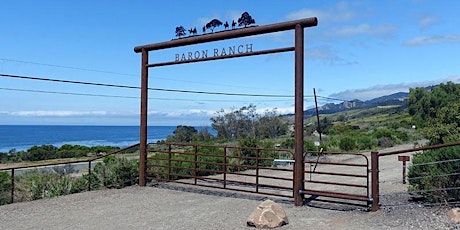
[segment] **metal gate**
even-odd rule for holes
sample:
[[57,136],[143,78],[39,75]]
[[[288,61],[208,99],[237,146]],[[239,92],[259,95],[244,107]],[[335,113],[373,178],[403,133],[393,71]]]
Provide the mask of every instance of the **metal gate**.
[[149,144],[147,174],[147,178],[154,181],[165,181],[183,184],[222,189],[280,197],[289,198],[293,198],[293,164],[289,161],[274,161],[278,158],[292,159],[293,153],[287,150],[276,149],[252,148],[189,144]]
[[369,161],[366,155],[355,153],[325,153],[316,152],[305,155],[305,190],[301,191],[305,195],[305,202],[317,201],[356,205],[368,207],[373,202],[370,197],[369,174]]
[[[293,183],[294,179],[294,167],[293,152],[284,149],[248,148],[242,147],[168,143],[170,144],[149,144],[149,148],[147,178],[157,182],[172,182],[182,184],[221,189],[294,199]],[[369,160],[364,154],[344,153],[316,153],[316,155],[307,154],[304,161],[305,167],[305,189],[299,192],[305,196],[304,202],[308,203],[312,201],[330,202],[338,204],[349,204],[368,207],[372,202],[369,190]]]

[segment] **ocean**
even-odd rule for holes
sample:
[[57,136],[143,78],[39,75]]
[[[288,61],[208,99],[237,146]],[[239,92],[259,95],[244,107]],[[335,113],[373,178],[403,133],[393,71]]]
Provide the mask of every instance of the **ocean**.
[[[0,152],[8,152],[12,149],[16,149],[17,151],[26,150],[33,146],[46,145],[52,145],[59,147],[65,144],[91,146],[99,146],[97,145],[109,146],[124,147],[139,143],[140,130],[138,126],[78,126],[56,125],[0,125]],[[155,142],[166,139],[168,135],[172,135],[177,126],[150,126],[148,129],[148,142]],[[196,127],[198,131],[202,127]]]

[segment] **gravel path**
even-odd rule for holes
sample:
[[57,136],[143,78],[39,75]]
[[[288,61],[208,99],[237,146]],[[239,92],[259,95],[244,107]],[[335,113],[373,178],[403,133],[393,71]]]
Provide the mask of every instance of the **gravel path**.
[[[195,188],[183,189],[179,191],[175,185],[161,185],[157,187],[127,187],[129,188],[87,192],[55,198],[0,206],[0,223],[1,229],[253,229],[246,226],[246,220],[252,211],[265,197]],[[304,229],[308,228],[323,229],[460,229],[460,225],[455,225],[450,222],[445,214],[447,209],[437,207],[425,207],[414,204],[410,204],[406,206],[383,207],[381,211],[373,213],[354,208],[336,208],[328,206],[322,208],[306,206],[296,208],[292,203],[285,201],[278,201],[284,208],[291,223],[279,229]]]
[[[246,226],[246,221],[250,214],[266,197],[258,195],[174,184],[158,184],[153,187],[139,187],[135,186],[122,189],[94,191],[53,198],[0,206],[0,229],[254,229]],[[401,184],[401,162],[397,162],[397,155],[380,158],[381,178],[381,210],[373,213],[357,207],[312,202],[308,206],[296,207],[291,200],[271,198],[282,205],[288,216],[290,223],[280,229],[435,229],[460,229],[460,224],[453,224],[446,215],[448,208],[440,206],[428,207],[408,201],[409,197],[406,185]],[[397,148],[410,148],[410,146],[400,146]]]

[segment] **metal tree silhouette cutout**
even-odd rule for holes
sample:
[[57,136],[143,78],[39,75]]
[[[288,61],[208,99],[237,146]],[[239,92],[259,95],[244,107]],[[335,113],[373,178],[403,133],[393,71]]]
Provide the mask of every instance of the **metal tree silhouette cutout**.
[[175,30],[176,36],[177,37],[182,38],[180,37],[186,35],[186,31],[184,27],[182,26],[178,26],[180,27],[176,27],[176,32]]
[[223,24],[220,20],[216,19],[211,20],[209,23],[207,23],[205,27],[207,28],[205,29],[211,29],[212,33],[214,29],[215,28],[222,25]]
[[244,12],[240,18],[238,20],[238,25],[240,26],[244,25],[244,27],[246,27],[251,24],[255,24],[255,20],[250,16],[248,12]]

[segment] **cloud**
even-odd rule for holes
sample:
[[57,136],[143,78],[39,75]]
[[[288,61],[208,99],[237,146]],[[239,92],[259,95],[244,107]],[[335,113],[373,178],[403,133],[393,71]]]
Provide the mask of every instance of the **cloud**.
[[102,116],[107,115],[110,113],[106,111],[49,111],[39,110],[37,111],[22,111],[8,112],[8,115],[14,116],[31,117],[61,117],[80,116]]
[[335,5],[331,7],[326,10],[316,9],[311,9],[305,8],[290,13],[285,17],[289,20],[293,20],[312,17],[318,17],[322,22],[337,21],[341,21],[353,19],[355,17],[355,13],[349,9],[347,2],[340,2]]
[[191,110],[165,111],[150,111],[149,110],[148,115],[157,116],[161,116],[170,118],[185,117],[209,117],[215,114],[215,110],[209,110],[193,109],[189,109]]
[[325,46],[322,46],[311,48],[305,50],[306,57],[313,60],[325,61],[327,63],[332,65],[337,64],[356,64],[356,62],[352,61],[348,61],[338,55],[336,51],[335,51],[329,46],[323,45]]
[[460,42],[460,35],[432,35],[430,36],[421,36],[413,38],[405,42],[404,41],[404,45],[411,46],[419,46],[432,44],[441,43],[449,43],[453,42],[455,43]]
[[418,24],[421,29],[424,29],[433,25],[438,21],[438,18],[434,16],[423,16],[425,17],[420,17],[418,20]]
[[359,24],[361,25],[351,26],[346,26],[335,30],[334,32],[337,36],[348,37],[364,35],[369,36],[383,38],[387,38],[393,36],[397,29],[398,28],[394,25],[389,24],[385,25],[376,26],[372,26],[368,24]]
[[278,115],[279,114],[293,114],[295,111],[295,107],[293,106],[291,107],[274,107],[258,108],[257,111],[260,114],[262,114],[266,112],[267,111],[272,111],[274,108]]
[[460,76],[456,76],[450,77],[434,80],[406,83],[395,84],[381,85],[376,85],[368,88],[358,89],[353,89],[347,90],[337,93],[332,94],[328,97],[335,98],[339,98],[345,100],[350,100],[357,99],[365,101],[370,99],[399,92],[409,92],[410,88],[431,86],[450,81],[455,82],[460,82]]

